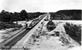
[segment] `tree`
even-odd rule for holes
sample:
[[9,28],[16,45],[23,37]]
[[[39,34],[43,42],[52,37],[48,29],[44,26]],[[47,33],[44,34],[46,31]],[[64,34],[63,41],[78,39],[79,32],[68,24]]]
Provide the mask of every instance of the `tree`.
[[9,12],[2,10],[0,17],[1,15],[1,21],[6,22],[10,22],[11,16]]
[[26,20],[27,19],[28,20],[27,12],[24,10],[23,9],[20,13],[20,18],[21,16],[22,20]]

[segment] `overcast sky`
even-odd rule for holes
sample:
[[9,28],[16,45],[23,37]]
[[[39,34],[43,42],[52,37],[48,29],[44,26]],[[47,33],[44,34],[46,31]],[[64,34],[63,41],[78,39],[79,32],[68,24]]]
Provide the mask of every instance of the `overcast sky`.
[[43,12],[53,12],[64,9],[82,9],[82,0],[0,0],[0,12],[2,9],[13,12],[16,11],[22,11],[20,10],[24,9],[28,12],[34,12],[38,11]]

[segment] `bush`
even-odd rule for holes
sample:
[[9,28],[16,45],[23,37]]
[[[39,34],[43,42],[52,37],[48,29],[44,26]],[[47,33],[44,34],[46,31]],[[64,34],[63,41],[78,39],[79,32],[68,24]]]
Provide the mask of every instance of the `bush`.
[[67,34],[72,38],[77,41],[77,42],[81,44],[81,26],[79,25],[72,24],[66,23],[64,26],[65,29]]
[[18,28],[22,27],[23,26],[12,23],[1,22],[0,25],[0,29],[2,29],[13,28],[17,27]]
[[47,29],[50,31],[54,29],[55,27],[56,29],[56,26],[53,21],[49,21],[47,24]]

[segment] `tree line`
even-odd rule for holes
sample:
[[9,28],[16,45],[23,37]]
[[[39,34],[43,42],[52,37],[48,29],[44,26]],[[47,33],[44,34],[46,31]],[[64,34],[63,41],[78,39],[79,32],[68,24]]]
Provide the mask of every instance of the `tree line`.
[[52,19],[55,20],[81,20],[81,12],[82,10],[60,10],[56,12],[50,12],[51,16]]
[[0,21],[5,22],[9,22],[18,21],[27,20],[28,21],[33,19],[39,17],[39,15],[45,14],[43,13],[38,12],[30,13],[26,12],[26,10],[22,10],[21,12],[14,12],[14,13],[3,10],[0,12]]

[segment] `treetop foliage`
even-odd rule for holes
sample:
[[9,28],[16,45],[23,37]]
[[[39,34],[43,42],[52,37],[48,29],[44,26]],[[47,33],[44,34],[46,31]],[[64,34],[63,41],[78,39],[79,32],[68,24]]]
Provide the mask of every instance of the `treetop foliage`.
[[14,13],[3,10],[2,10],[0,14],[0,21],[5,22],[10,22],[17,21],[28,20],[26,21],[31,20],[38,17],[40,15],[45,13],[36,12],[32,13],[29,13],[25,10],[20,11],[22,12],[14,12]]
[[60,10],[56,12],[50,12],[51,16],[52,19],[55,20],[81,20],[81,12],[82,10]]

